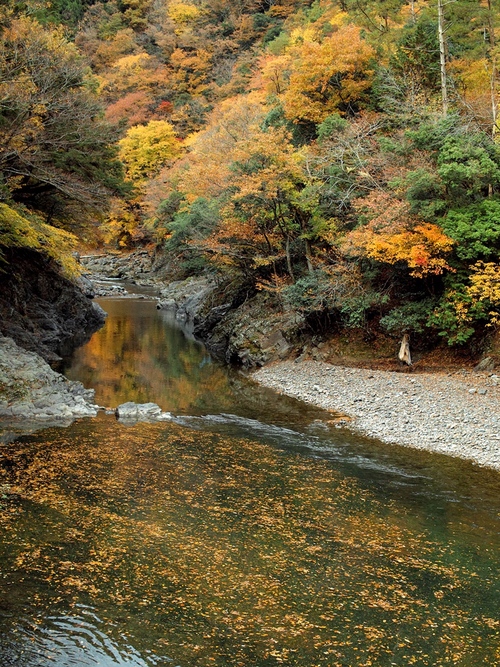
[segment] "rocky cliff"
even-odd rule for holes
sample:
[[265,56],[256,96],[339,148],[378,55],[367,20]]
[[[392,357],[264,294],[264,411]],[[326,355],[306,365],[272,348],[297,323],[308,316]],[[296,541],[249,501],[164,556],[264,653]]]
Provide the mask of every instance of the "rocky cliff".
[[56,361],[87,340],[93,332],[100,328],[105,320],[105,312],[91,300],[92,293],[91,288],[82,281],[77,285],[61,275],[54,263],[38,253],[24,249],[9,249],[6,254],[7,263],[0,265],[0,333],[11,338],[24,349],[38,353],[46,360],[51,362]]

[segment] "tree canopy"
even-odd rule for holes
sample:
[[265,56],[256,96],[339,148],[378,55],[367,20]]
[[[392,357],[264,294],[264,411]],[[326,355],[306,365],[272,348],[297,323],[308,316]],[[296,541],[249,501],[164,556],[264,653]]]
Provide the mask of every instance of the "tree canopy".
[[[0,199],[18,215],[36,215],[40,223],[73,229],[83,207],[102,219],[100,240],[120,245],[147,241],[175,256],[171,265],[183,275],[204,270],[237,277],[254,289],[269,289],[303,312],[324,312],[344,326],[380,326],[391,333],[421,330],[459,344],[498,325],[496,288],[500,247],[500,154],[497,141],[499,81],[497,35],[500,12],[493,3],[467,0],[407,2],[403,0],[277,0],[272,2],[215,0],[31,1],[10,0],[0,14]],[[111,194],[114,198],[108,217],[102,220]],[[1,238],[15,242],[8,229]],[[320,294],[310,300],[312,285]]]

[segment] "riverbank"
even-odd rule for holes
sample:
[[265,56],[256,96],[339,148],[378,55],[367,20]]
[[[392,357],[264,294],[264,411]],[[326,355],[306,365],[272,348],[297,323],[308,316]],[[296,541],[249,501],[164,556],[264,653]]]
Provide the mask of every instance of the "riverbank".
[[500,374],[461,370],[448,373],[404,373],[337,366],[315,361],[285,361],[262,368],[252,374],[253,378],[262,385],[322,408],[347,415],[349,427],[363,434],[386,442],[472,460],[477,464],[500,470]]
[[67,425],[77,418],[96,416],[99,408],[94,403],[94,390],[85,388],[80,382],[71,381],[55,371],[36,353],[22,349],[10,338],[0,335],[0,419],[3,424],[0,437],[9,439],[9,432],[25,432],[36,429],[39,423],[44,426],[55,425]]
[[28,249],[10,248],[8,254],[7,269],[0,272],[0,334],[13,340],[22,348],[38,354],[49,363],[56,362],[87,341],[95,331],[102,327],[105,321],[105,313],[93,300],[94,293],[91,282],[83,276],[74,282],[63,275],[56,263],[39,253]]

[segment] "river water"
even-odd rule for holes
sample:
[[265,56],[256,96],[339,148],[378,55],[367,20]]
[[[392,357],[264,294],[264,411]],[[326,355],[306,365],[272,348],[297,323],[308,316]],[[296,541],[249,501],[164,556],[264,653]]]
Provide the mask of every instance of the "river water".
[[338,666],[349,667],[425,665],[500,665],[500,475],[465,462],[363,439],[335,426],[332,416],[258,387],[242,375],[213,362],[201,344],[166,319],[150,300],[102,299],[108,322],[68,363],[66,374],[95,388],[98,403],[113,406],[125,401],[155,402],[175,416],[171,422],[127,426],[106,415],[23,437],[0,449],[0,667],[107,667]]

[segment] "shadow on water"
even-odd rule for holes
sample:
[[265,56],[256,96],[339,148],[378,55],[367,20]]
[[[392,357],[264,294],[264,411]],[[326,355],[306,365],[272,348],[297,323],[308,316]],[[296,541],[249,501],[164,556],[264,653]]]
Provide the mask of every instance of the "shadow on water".
[[111,406],[127,401],[153,401],[176,416],[171,423],[125,425],[106,415],[26,436],[0,449],[0,665],[21,667],[156,666],[355,667],[405,665],[500,665],[500,594],[498,572],[500,553],[500,475],[450,458],[382,444],[330,423],[332,415],[258,387],[241,373],[214,362],[200,343],[170,322],[150,301],[130,299],[100,301],[109,314],[106,326],[76,352],[65,372],[95,389],[97,402]]

